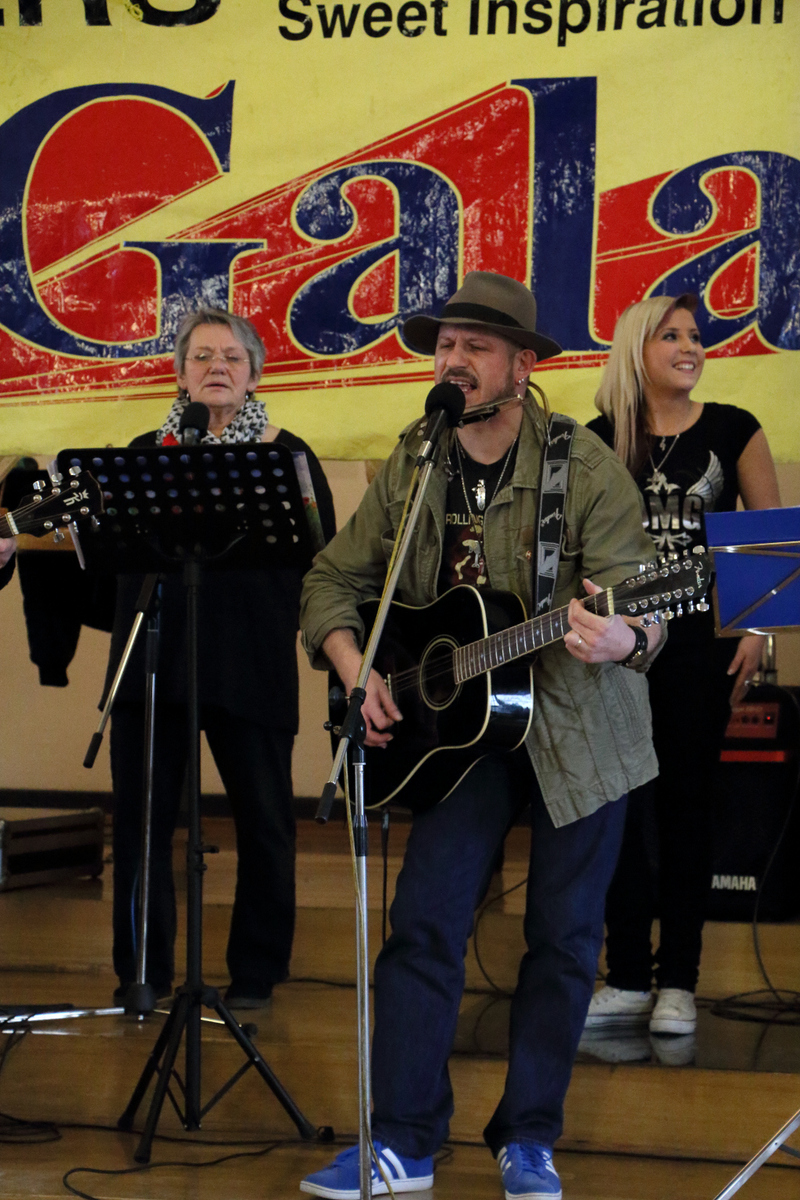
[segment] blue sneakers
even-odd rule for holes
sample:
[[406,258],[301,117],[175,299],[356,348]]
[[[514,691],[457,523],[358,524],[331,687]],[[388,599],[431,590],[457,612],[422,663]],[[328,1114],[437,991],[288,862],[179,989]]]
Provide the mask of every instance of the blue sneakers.
[[510,1143],[499,1151],[498,1159],[506,1200],[561,1200],[562,1193],[559,1177],[553,1165],[551,1151],[546,1147],[530,1143]]
[[[330,1200],[360,1200],[360,1171],[359,1146],[355,1145],[341,1152],[327,1167],[306,1177],[299,1185],[301,1191]],[[417,1159],[403,1157],[375,1140],[374,1147],[382,1168],[395,1193],[425,1190],[433,1187],[433,1157]],[[388,1188],[373,1160],[372,1169],[371,1188],[373,1195],[388,1195]],[[550,1197],[556,1193],[545,1193]]]

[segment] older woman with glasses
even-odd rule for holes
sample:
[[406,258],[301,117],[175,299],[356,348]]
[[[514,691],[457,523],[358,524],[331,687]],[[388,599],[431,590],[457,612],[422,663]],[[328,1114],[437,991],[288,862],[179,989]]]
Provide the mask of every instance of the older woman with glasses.
[[[292,808],[291,754],[298,721],[297,629],[302,571],[294,566],[206,572],[200,592],[198,651],[201,724],[224,785],[235,822],[238,860],[236,888],[227,954],[230,983],[224,998],[231,1008],[259,1008],[268,1002],[274,985],[288,976],[295,917],[294,875],[295,829]],[[263,404],[254,396],[265,358],[265,347],[250,321],[221,310],[202,307],[185,319],[177,335],[174,357],[179,394],[161,428],[134,439],[133,446],[179,445],[181,417],[189,402],[205,403],[211,416],[202,444],[274,442],[306,454],[326,539],[336,531],[331,493],[317,458],[303,440],[270,424]],[[187,756],[185,629],[185,602],[181,582],[171,574],[162,584],[160,658],[158,663],[150,894],[146,977],[158,997],[168,994],[173,986],[176,913],[172,868],[172,844]],[[127,667],[112,715],[111,756],[114,796],[114,933],[113,962],[120,982],[114,1000],[121,1003],[135,979],[144,722],[144,657],[140,648]],[[113,678],[133,620],[141,579],[123,575],[120,580],[107,683]]]

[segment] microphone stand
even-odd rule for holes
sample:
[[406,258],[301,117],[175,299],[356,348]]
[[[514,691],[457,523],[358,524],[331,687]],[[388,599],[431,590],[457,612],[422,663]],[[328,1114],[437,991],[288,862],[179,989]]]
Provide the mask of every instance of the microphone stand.
[[366,696],[366,687],[399,578],[421,511],[432,472],[437,462],[439,438],[446,425],[455,423],[443,407],[436,412],[417,461],[409,488],[407,501],[414,494],[414,499],[389,570],[370,636],[363,654],[357,682],[350,694],[347,712],[338,731],[339,741],[330,774],[324,787],[315,820],[323,824],[328,821],[338,782],[349,750],[352,754],[353,796],[353,841],[356,866],[356,936],[359,1123],[359,1179],[361,1200],[372,1200],[370,1048],[369,1041],[369,969],[366,860],[368,851],[368,831],[364,800],[364,757],[363,742],[366,730],[362,709]]
[[146,982],[153,792],[154,776],[155,714],[156,685],[160,635],[160,606],[162,575],[150,573],[144,579],[136,605],[136,615],[106,700],[97,730],[92,737],[83,762],[84,768],[92,768],[101,745],[105,727],[111,715],[117,694],[141,629],[145,624],[145,699],[142,794],[142,815],[139,870],[138,921],[136,941],[137,968],[135,981],[128,989],[123,999],[123,1012],[141,1017],[154,1011],[157,999],[153,987]]

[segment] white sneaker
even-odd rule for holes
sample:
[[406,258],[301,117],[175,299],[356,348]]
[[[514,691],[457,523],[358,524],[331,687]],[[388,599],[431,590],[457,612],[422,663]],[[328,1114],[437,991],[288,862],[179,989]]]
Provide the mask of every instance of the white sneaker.
[[677,1067],[691,1065],[695,1059],[697,1046],[695,1033],[680,1035],[655,1035],[650,1037],[650,1043],[657,1060],[664,1065]]
[[595,1059],[609,1063],[621,1063],[649,1061],[651,1057],[651,1042],[645,1027],[632,1025],[627,1027],[596,1028],[584,1029],[578,1048],[579,1051]]
[[646,1023],[653,1008],[653,995],[649,992],[633,991],[604,986],[594,994],[591,1000],[584,1028],[597,1028]]
[[676,988],[664,988],[659,991],[658,998],[649,1023],[650,1032],[658,1034],[690,1034],[696,1030],[697,1014],[693,993],[687,990]]

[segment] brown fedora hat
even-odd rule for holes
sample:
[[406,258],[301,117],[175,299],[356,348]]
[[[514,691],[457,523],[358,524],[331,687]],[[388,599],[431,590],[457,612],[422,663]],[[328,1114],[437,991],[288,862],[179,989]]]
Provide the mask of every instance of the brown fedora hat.
[[537,305],[534,296],[524,284],[500,274],[484,271],[474,271],[467,274],[461,287],[447,303],[438,317],[420,314],[411,317],[403,324],[403,338],[413,350],[428,355],[434,355],[440,326],[444,324],[474,325],[501,336],[535,352],[538,362],[561,353],[562,348],[556,341],[536,332]]

